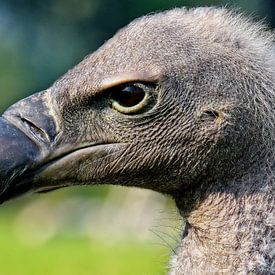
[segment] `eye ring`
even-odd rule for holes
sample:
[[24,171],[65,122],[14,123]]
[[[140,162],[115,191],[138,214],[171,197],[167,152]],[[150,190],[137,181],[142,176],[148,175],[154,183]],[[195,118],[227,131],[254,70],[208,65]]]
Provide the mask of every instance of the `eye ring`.
[[130,83],[122,85],[118,87],[116,87],[111,91],[110,98],[111,107],[115,110],[121,113],[131,115],[129,114],[134,114],[141,113],[147,106],[148,105],[150,96],[148,90],[149,87],[144,84],[140,83]]

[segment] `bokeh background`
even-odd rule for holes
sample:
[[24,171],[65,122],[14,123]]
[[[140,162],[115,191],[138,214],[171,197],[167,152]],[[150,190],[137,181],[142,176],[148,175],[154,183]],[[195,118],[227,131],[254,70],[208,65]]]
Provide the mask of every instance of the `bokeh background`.
[[[0,275],[20,275],[45,274],[49,275],[120,274],[167,274],[169,255],[173,254],[175,243],[179,237],[180,219],[171,201],[166,197],[149,191],[106,186],[92,188],[86,187],[61,190],[48,195],[37,195],[6,204],[0,208]],[[239,9],[257,20],[264,18],[266,22],[271,28],[275,26],[275,0],[208,1],[182,0],[115,0],[111,1],[103,0],[0,0],[0,112],[19,99],[46,88],[57,78],[112,36],[120,28],[135,18],[151,12],[183,6],[196,6],[221,5]]]

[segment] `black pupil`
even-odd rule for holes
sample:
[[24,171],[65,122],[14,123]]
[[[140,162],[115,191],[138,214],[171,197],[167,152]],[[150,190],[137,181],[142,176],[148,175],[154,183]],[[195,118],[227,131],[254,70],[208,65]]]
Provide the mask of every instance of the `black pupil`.
[[119,90],[115,90],[112,94],[112,99],[118,102],[121,106],[126,107],[132,107],[140,103],[143,99],[145,95],[145,93],[143,89],[137,86],[133,85],[128,85]]

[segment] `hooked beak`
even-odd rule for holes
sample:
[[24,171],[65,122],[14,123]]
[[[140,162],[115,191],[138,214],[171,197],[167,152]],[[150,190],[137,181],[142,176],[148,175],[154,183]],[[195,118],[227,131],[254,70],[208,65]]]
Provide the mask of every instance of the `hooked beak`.
[[11,123],[4,119],[0,117],[0,203],[8,199],[12,196],[16,196],[27,191],[32,187],[28,185],[16,184],[14,181],[27,170],[31,168],[38,159],[40,154],[39,147],[21,131]]
[[[33,189],[32,182],[32,177],[29,172],[36,169],[51,152],[51,143],[56,135],[56,128],[54,120],[51,116],[45,100],[46,93],[42,92],[18,102],[9,108],[0,119],[0,203],[27,192]],[[24,176],[27,172],[30,176]]]
[[[117,143],[110,143],[93,141],[88,143],[82,142],[76,142],[66,136],[63,140],[58,120],[60,119],[53,105],[49,100],[50,96],[49,92],[45,91],[22,100],[10,107],[0,118],[0,203],[16,197],[28,192],[46,192],[70,185],[90,183],[95,182],[93,178],[99,167],[106,167],[103,164],[107,157],[120,149],[123,144]],[[90,167],[89,171],[92,175],[83,180],[83,169]]]

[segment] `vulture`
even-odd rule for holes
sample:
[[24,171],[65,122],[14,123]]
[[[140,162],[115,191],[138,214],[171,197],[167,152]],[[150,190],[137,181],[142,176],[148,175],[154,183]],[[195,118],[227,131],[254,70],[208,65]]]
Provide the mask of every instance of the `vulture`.
[[172,274],[275,274],[275,160],[274,156],[275,136],[275,54],[274,35],[263,24],[254,22],[239,13],[222,8],[207,7],[190,9],[180,8],[141,17],[116,33],[112,38],[59,79],[50,88],[17,102],[5,111],[0,120],[0,199],[1,203],[28,192],[45,192],[66,186],[81,185],[110,184],[146,188],[171,196],[185,222],[182,231],[181,240],[170,263]]

